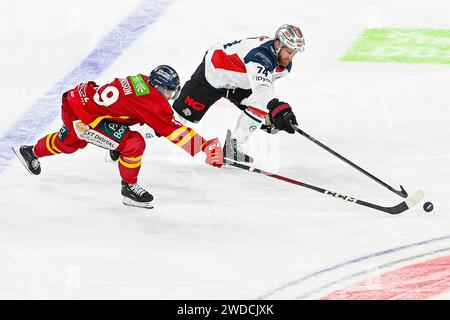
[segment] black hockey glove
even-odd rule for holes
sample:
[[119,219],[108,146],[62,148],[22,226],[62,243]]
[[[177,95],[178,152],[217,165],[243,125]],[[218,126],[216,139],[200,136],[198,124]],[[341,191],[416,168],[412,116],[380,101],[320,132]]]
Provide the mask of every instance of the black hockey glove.
[[267,108],[269,109],[269,116],[270,120],[276,129],[283,130],[291,134],[295,134],[295,131],[291,124],[298,125],[296,118],[289,104],[284,102],[282,102],[277,99],[272,99],[268,104]]

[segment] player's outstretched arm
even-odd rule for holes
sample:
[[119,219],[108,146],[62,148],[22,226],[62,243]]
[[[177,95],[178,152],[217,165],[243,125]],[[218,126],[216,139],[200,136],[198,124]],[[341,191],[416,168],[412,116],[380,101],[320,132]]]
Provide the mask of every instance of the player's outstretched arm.
[[194,156],[201,151],[205,152],[206,158],[205,162],[210,165],[217,167],[221,167],[223,164],[223,150],[221,146],[220,142],[217,138],[206,140],[200,135],[191,128],[187,126],[183,125],[173,130],[171,134],[167,135],[166,138],[173,143],[180,147],[187,152],[192,156]]

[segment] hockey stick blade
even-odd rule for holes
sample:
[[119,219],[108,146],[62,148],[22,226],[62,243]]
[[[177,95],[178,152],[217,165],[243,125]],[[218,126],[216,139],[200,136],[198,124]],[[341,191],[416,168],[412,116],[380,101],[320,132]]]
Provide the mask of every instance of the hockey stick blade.
[[395,215],[399,214],[417,205],[425,196],[424,192],[420,190],[417,190],[413,195],[409,197],[404,201],[397,205],[392,207],[381,207],[380,210],[384,211],[390,214]]
[[415,206],[422,201],[425,196],[425,194],[423,191],[419,190],[420,191],[417,191],[410,197],[405,200],[406,205],[407,203],[408,209],[409,209]]

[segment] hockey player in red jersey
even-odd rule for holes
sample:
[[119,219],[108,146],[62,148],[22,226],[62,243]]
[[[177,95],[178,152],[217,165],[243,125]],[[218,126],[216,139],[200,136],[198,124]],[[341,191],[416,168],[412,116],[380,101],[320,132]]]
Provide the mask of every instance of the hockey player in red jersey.
[[120,154],[118,165],[122,181],[123,204],[148,208],[152,208],[153,196],[137,184],[138,173],[141,167],[141,163],[146,144],[144,139],[138,132],[130,130],[128,126],[136,124],[145,124],[152,128],[157,136],[163,136],[193,156],[202,151],[206,154],[206,163],[218,167],[223,166],[223,152],[218,138],[206,140],[190,128],[176,121],[168,100],[176,98],[180,92],[179,77],[174,69],[165,65],[154,68],[149,77],[141,74],[115,80],[102,86],[98,86],[95,82],[82,83],[62,95],[62,119],[64,124],[59,132],[50,133],[42,138],[33,146],[13,147],[14,152],[30,173],[37,175],[41,172],[39,158],[64,153],[69,154],[85,147],[88,142],[110,150],[115,150]]
[[227,99],[243,111],[232,134],[228,131],[224,146],[224,157],[241,162],[253,162],[253,159],[242,151],[242,146],[248,139],[250,135],[258,127],[270,133],[275,133],[279,130],[283,130],[289,133],[295,133],[290,123],[297,124],[296,118],[289,104],[278,100],[275,94],[274,85],[275,80],[288,74],[292,66],[292,60],[297,53],[303,51],[305,43],[303,35],[298,27],[286,24],[277,29],[274,38],[262,37],[249,38],[227,43],[216,43],[207,51],[202,62],[190,79],[183,87],[180,95],[173,104],[173,109],[183,118],[192,122],[199,122],[212,105],[222,97]]

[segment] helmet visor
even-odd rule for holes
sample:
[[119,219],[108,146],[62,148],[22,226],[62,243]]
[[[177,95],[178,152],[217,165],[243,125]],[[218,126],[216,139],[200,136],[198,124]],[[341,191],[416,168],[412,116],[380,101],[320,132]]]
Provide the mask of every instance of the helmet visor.
[[173,89],[172,88],[168,88],[158,87],[158,91],[161,93],[167,93],[171,92],[172,94],[171,100],[175,100],[179,97],[181,89],[181,86],[179,85]]
[[178,85],[173,92],[174,92],[172,98],[172,100],[176,100],[179,96],[180,95],[181,87],[182,86]]

